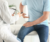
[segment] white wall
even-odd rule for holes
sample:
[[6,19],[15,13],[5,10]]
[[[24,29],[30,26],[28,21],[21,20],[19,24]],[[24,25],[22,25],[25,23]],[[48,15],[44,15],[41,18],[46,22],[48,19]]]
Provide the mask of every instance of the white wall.
[[7,0],[10,6],[12,4],[16,5],[18,10],[20,11],[19,8],[19,6],[22,1],[23,0]]
[[16,5],[18,10],[19,10],[19,5],[21,1],[22,3],[22,0],[7,0],[10,6],[12,4]]

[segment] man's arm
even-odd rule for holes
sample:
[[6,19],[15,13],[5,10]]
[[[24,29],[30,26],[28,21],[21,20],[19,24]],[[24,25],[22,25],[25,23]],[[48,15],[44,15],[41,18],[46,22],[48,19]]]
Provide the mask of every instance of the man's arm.
[[20,4],[20,13],[22,14],[23,18],[30,18],[24,15],[26,15],[27,14],[23,13],[24,8],[24,4],[23,6],[21,2]]
[[23,7],[22,3],[20,3],[20,13],[24,11],[23,10],[24,6]]
[[42,13],[44,14],[39,18],[36,20],[32,22],[28,22],[23,25],[23,26],[28,27],[32,27],[30,26],[36,25],[48,19],[48,15],[49,17],[50,12],[46,11]]
[[50,12],[46,12],[48,11],[42,13],[44,14],[38,19],[34,21],[33,20],[33,25],[39,24],[40,23],[48,19]]
[[33,22],[29,22],[24,24],[25,27],[30,27],[34,25],[36,25],[48,19],[48,17],[50,13],[50,0],[45,0],[45,3],[43,9],[43,15],[41,17],[34,21]]

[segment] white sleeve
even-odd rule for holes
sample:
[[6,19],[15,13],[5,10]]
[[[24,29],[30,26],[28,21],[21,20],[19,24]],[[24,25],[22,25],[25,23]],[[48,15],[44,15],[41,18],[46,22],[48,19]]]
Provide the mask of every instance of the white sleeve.
[[9,24],[10,24],[11,15],[9,9],[8,2],[6,1],[2,3],[1,8],[1,16],[4,21]]
[[11,21],[10,25],[11,24],[14,23],[19,20],[19,15],[14,15],[16,16],[12,16]]
[[15,21],[18,21],[19,19],[19,15],[15,15]]

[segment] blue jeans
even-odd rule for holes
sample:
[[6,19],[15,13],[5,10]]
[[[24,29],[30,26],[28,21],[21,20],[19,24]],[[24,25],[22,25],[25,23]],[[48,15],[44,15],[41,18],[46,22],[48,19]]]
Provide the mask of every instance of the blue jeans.
[[38,33],[40,40],[40,42],[47,42],[49,31],[49,30],[48,26],[42,25],[35,25],[33,26],[24,28],[26,27],[22,26],[19,32],[17,37],[22,40],[20,41],[23,42],[25,36],[30,33],[30,32],[35,31]]

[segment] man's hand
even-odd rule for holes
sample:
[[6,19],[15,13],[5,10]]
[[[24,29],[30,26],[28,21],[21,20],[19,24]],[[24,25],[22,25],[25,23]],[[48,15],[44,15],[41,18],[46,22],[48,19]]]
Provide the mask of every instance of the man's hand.
[[28,22],[26,23],[22,26],[29,27],[33,26],[33,22]]
[[20,11],[18,14],[20,18],[22,15],[21,13],[20,15]]
[[24,13],[22,14],[23,18],[30,18],[26,16],[25,15],[27,14]]

